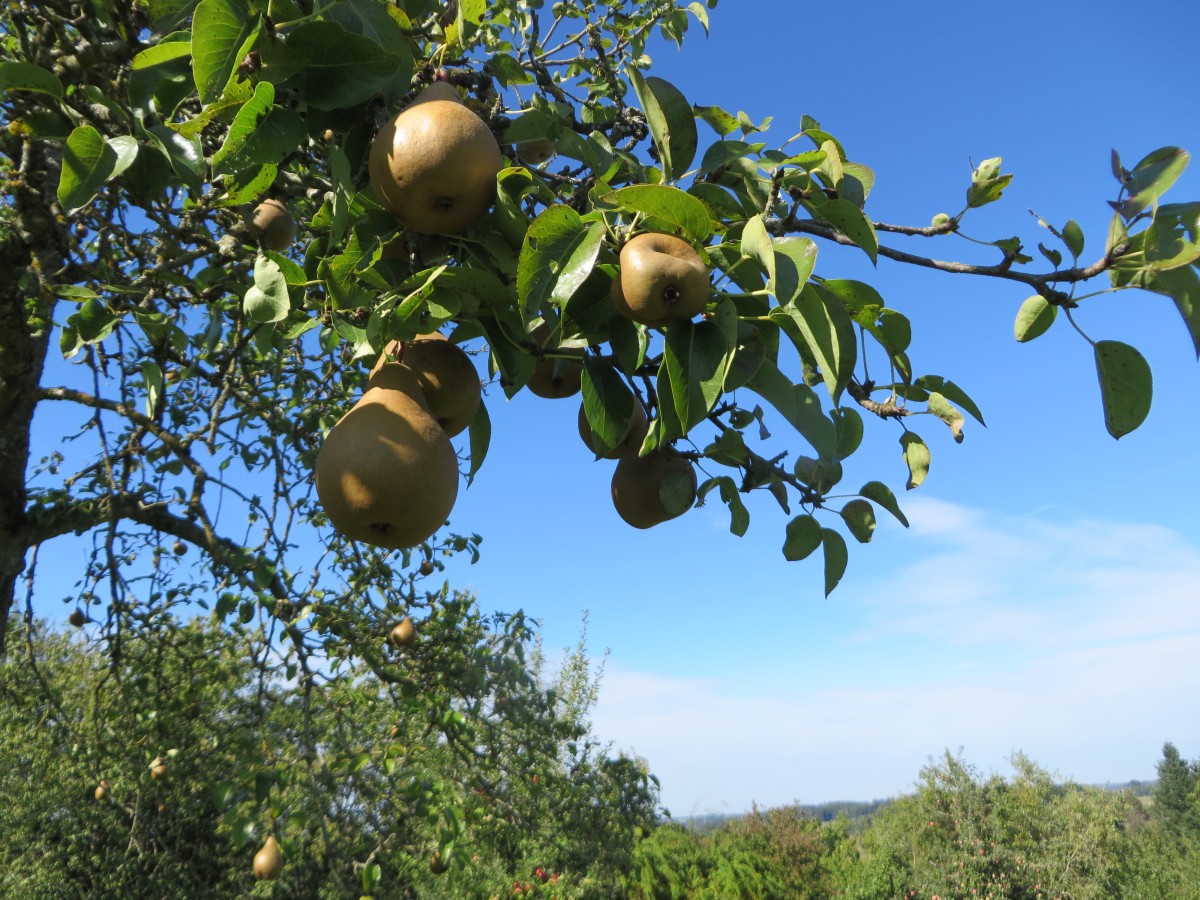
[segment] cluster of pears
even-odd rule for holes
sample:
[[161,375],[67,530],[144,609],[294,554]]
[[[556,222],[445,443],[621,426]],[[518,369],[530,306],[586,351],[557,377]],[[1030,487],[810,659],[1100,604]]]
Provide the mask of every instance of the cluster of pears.
[[334,528],[350,539],[391,549],[413,547],[429,538],[447,519],[457,497],[459,477],[458,459],[450,439],[467,428],[481,404],[481,386],[475,367],[463,349],[436,332],[408,342],[391,342],[379,360],[358,403],[335,424],[324,441],[315,466],[317,495]]

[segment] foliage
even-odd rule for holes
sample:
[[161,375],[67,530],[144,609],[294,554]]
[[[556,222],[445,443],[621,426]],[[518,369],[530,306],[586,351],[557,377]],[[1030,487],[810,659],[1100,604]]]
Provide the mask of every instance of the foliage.
[[1126,853],[1125,825],[1143,815],[1138,801],[1129,795],[1055,781],[1050,774],[1019,753],[1010,760],[1016,773],[1009,781],[995,775],[985,778],[960,758],[946,753],[940,762],[923,768],[916,794],[898,800],[881,812],[864,835],[861,869],[849,874],[847,896],[860,898],[916,896],[1019,898],[1113,898]]
[[[161,630],[125,634],[116,665],[104,647],[68,635],[20,626],[12,633],[23,649],[0,668],[0,786],[7,800],[0,812],[0,892],[7,896],[360,896],[487,897],[540,870],[553,874],[560,897],[607,896],[628,864],[635,839],[654,822],[657,786],[638,760],[609,756],[588,732],[586,721],[597,679],[580,644],[551,678],[529,631],[509,617],[482,618],[469,598],[444,595],[432,602],[444,631],[426,621],[421,642],[388,662],[405,680],[389,684],[361,665],[335,676],[324,672],[301,694],[280,680],[264,678],[256,656],[273,652],[256,629],[225,629],[210,621],[163,621]],[[283,844],[287,862],[279,881],[254,888],[249,859],[270,832]],[[435,850],[452,864],[447,875],[435,876],[428,866]],[[167,761],[167,778],[152,779],[149,765],[158,757]],[[102,779],[111,787],[104,801],[93,796]]]
[[827,826],[793,806],[754,811],[704,835],[669,823],[658,828],[635,848],[632,869],[624,882],[632,898],[754,898],[758,900],[818,898],[834,896],[834,873],[856,852],[841,820]]
[[1154,803],[1152,809],[1154,818],[1168,828],[1176,831],[1187,830],[1200,833],[1200,761],[1188,761],[1183,759],[1175,745],[1168,741],[1163,748],[1163,757],[1157,764],[1158,779],[1153,792]]

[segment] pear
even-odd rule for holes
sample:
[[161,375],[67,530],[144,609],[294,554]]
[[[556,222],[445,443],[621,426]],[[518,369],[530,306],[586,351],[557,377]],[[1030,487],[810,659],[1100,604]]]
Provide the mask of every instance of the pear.
[[[697,484],[695,471],[690,461],[671,450],[657,450],[644,457],[632,455],[619,459],[611,484],[612,499],[617,512],[625,522],[636,528],[646,529],[681,515],[688,509],[694,500]],[[664,486],[673,495],[691,491],[687,504],[672,504],[678,508],[669,510],[662,497]]]
[[416,632],[415,625],[409,616],[405,615],[398,624],[393,627],[389,635],[389,640],[395,647],[409,646],[416,640]]
[[269,835],[263,845],[254,856],[252,864],[253,874],[257,880],[274,880],[280,875],[284,866],[284,860],[282,852],[273,834]]
[[467,353],[458,345],[449,342],[444,334],[434,332],[406,342],[393,341],[387,346],[376,367],[376,371],[392,356],[415,373],[429,410],[449,437],[454,437],[466,429],[477,413],[481,403],[481,383],[475,367]]
[[539,357],[525,386],[537,396],[549,399],[563,399],[577,394],[581,389],[583,366],[580,350],[572,348],[560,348],[556,345],[548,346],[554,330],[549,321],[543,320],[530,333],[530,338],[545,350],[549,350],[555,355]]
[[153,780],[162,780],[166,778],[168,774],[167,762],[160,757],[156,757],[150,764],[150,773]]
[[252,235],[270,249],[279,252],[286,250],[295,238],[295,224],[285,205],[277,199],[268,199],[259,204],[253,211],[249,224],[249,229]]
[[96,801],[102,801],[108,798],[111,786],[107,780],[101,780],[95,789],[94,794]]
[[637,453],[648,432],[648,421],[644,410],[639,402],[635,400],[624,438],[619,443],[606,453],[598,454],[593,439],[594,435],[583,405],[579,406],[578,429],[581,438],[588,449],[601,458],[614,459]]
[[619,273],[612,283],[612,299],[617,312],[629,319],[649,327],[662,327],[673,321],[689,320],[705,309],[711,290],[708,270],[692,245],[678,237],[662,233],[646,232],[633,237],[622,248],[619,259]]
[[430,559],[421,560],[418,571],[420,575],[425,576],[432,575],[435,570],[435,565]]
[[424,90],[417,99],[382,127],[371,145],[368,164],[370,181],[382,205],[395,214],[406,227],[423,234],[451,234],[460,232],[486,212],[496,193],[496,176],[504,164],[499,145],[487,125],[461,102],[453,86],[439,81]]
[[457,456],[445,432],[429,412],[415,373],[403,365],[390,363],[373,374],[363,398],[329,431],[316,462],[317,495],[335,530],[354,540],[392,549],[408,548],[424,541],[440,527],[450,513],[457,496],[459,474]]
[[82,610],[77,608],[69,614],[67,621],[71,625],[78,628],[82,628],[88,620],[86,615]]
[[449,868],[449,864],[441,855],[439,851],[435,851],[430,858],[430,869],[433,874],[440,875],[446,872]]

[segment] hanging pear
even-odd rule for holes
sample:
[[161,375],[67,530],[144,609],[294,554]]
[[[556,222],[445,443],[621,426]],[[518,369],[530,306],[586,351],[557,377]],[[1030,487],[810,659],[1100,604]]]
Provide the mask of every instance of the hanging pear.
[[391,363],[380,367],[371,377],[362,399],[329,431],[316,462],[316,486],[319,499],[335,529],[350,539],[391,549],[407,548],[425,541],[445,522],[456,500],[459,480],[458,460],[449,438],[429,411],[415,373],[403,365]]
[[393,341],[386,347],[375,372],[393,357],[415,373],[429,410],[449,437],[454,437],[466,429],[474,418],[482,402],[480,378],[468,354],[457,344],[452,343],[440,332],[433,332],[405,342]]

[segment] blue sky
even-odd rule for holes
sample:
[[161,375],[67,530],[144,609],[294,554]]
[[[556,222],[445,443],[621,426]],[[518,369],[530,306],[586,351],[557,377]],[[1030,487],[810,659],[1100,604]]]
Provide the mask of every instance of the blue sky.
[[[1003,771],[1006,756],[1019,749],[1064,776],[1090,782],[1152,777],[1163,741],[1172,740],[1186,757],[1199,757],[1200,531],[1194,513],[1200,439],[1192,405],[1200,366],[1169,299],[1129,292],[1089,302],[1079,316],[1092,337],[1122,339],[1139,346],[1155,371],[1155,405],[1145,426],[1118,442],[1105,433],[1090,347],[1062,322],[1031,345],[1013,341],[1012,319],[1028,291],[1018,285],[908,268],[883,260],[874,271],[859,251],[821,247],[816,274],[867,280],[913,321],[915,369],[952,378],[974,397],[989,427],[969,421],[960,447],[936,421],[918,428],[934,454],[927,484],[905,496],[897,429],[871,421],[863,448],[847,465],[847,486],[880,477],[895,489],[913,525],[907,532],[883,513],[872,545],[850,547],[850,570],[831,598],[822,597],[820,560],[787,563],[780,553],[786,517],[768,497],[751,497],[748,536],[730,536],[726,509],[716,502],[645,533],[623,525],[608,500],[612,463],[594,462],[575,432],[578,403],[488,392],[494,439],[488,461],[455,507],[453,526],[485,536],[479,564],[449,563],[451,583],[476,590],[483,609],[523,610],[542,621],[547,652],[576,643],[586,609],[593,654],[608,654],[594,728],[617,748],[643,755],[663,783],[663,800],[676,816],[784,803],[881,797],[907,790],[928,758],[961,746],[970,762]],[[973,161],[999,155],[1015,177],[1002,202],[968,215],[963,231],[986,240],[1019,234],[1029,249],[1050,238],[1027,209],[1058,225],[1074,217],[1087,236],[1086,261],[1100,256],[1115,191],[1108,151],[1117,147],[1128,165],[1166,143],[1200,151],[1192,43],[1200,30],[1200,10],[1185,1],[1158,4],[1154,20],[1111,2],[991,5],[955,2],[855,3],[854,14],[762,0],[727,0],[711,13],[711,38],[694,25],[683,50],[656,45],[653,72],[677,85],[692,102],[776,118],[770,136],[781,143],[811,114],[878,176],[867,213],[887,223],[926,224],[937,212],[959,212]],[[892,245],[946,259],[992,261],[980,247],[951,237]],[[1200,198],[1200,166],[1192,165],[1168,199]],[[780,449],[788,429],[769,418]],[[701,123],[702,145],[716,136]]]

